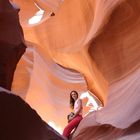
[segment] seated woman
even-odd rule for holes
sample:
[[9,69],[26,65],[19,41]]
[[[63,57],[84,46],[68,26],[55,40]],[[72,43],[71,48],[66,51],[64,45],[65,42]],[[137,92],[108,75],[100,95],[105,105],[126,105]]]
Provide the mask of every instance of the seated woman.
[[69,138],[70,134],[74,128],[76,128],[82,119],[83,119],[82,114],[82,108],[83,110],[82,104],[82,100],[78,98],[78,93],[75,91],[71,91],[70,96],[70,105],[73,110],[74,108],[74,113],[72,117],[69,117],[68,125],[64,128],[63,135],[64,137]]

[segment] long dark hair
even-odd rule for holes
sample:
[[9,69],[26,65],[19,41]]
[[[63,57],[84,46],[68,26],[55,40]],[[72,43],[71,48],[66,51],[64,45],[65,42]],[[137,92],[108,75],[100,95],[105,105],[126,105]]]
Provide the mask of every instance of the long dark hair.
[[74,109],[74,105],[75,101],[72,97],[72,93],[75,92],[77,95],[78,98],[78,92],[74,90],[70,92],[70,106],[73,110]]

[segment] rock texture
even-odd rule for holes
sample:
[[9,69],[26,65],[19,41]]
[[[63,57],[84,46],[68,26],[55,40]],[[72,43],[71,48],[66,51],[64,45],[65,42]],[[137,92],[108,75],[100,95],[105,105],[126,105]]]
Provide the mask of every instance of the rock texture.
[[102,124],[100,124],[96,126],[88,127],[84,129],[83,130],[80,134],[80,135],[72,139],[74,140],[78,140],[82,139],[83,140],[100,140],[98,139],[103,140],[136,140],[140,139],[140,120],[136,122],[127,128],[125,129],[116,128],[108,124],[100,125]]
[[[76,136],[80,138],[84,137],[81,135],[85,135],[85,140],[88,139],[97,139],[101,138],[101,140],[105,140],[110,139],[108,140],[117,139],[129,140],[133,139],[136,140],[140,138],[140,128],[139,124],[140,118],[140,112],[138,108],[139,108],[140,104],[139,100],[140,96],[139,94],[140,86],[140,80],[139,82],[140,76],[140,70],[137,70],[130,76],[121,80],[113,85],[110,89],[110,94],[108,98],[108,102],[106,106],[102,109],[100,111],[96,111],[91,113],[83,119],[79,126],[74,135],[74,140]],[[88,132],[91,132],[91,128],[93,128],[93,132],[88,134]],[[127,96],[125,94],[128,89]],[[107,131],[108,132],[103,132],[103,131]],[[120,86],[120,88],[116,87]],[[128,80],[129,77],[129,82]]]
[[[18,9],[17,8],[19,5],[20,9],[19,16],[25,37],[26,42],[30,53],[27,52],[23,57],[16,70],[14,77],[12,90],[14,91],[23,98],[34,108],[35,108],[46,122],[53,122],[57,127],[61,127],[62,130],[66,123],[66,115],[70,112],[69,107],[69,92],[72,90],[77,90],[81,95],[84,91],[89,90],[100,99],[104,107],[103,109],[92,113],[83,119],[78,128],[73,138],[84,139],[95,139],[102,135],[105,128],[108,127],[108,134],[107,138],[109,138],[109,132],[114,134],[114,131],[118,132],[114,139],[139,139],[139,132],[137,131],[139,123],[140,114],[139,109],[140,105],[139,101],[140,83],[140,37],[139,39],[140,29],[139,25],[140,23],[140,0],[55,0],[9,0],[1,0],[1,11],[8,11],[8,13],[17,13]],[[8,18],[2,14],[3,20],[0,20],[1,29],[0,36],[2,41],[11,44],[18,45],[23,43],[23,34],[18,22],[10,25],[2,21],[10,20],[10,23],[17,21],[17,17]],[[41,20],[33,24],[28,23],[30,19],[40,15],[42,16]],[[97,137],[94,132],[89,136],[89,130],[94,129],[100,131]],[[5,30],[7,27],[12,30]],[[15,30],[15,37],[12,35]],[[134,133],[132,130],[135,126]],[[54,12],[54,16],[50,15]],[[60,117],[58,118],[58,110]],[[86,129],[85,133],[82,132]]]
[[16,66],[19,60],[25,51],[26,46],[24,45],[23,38],[23,32],[21,27],[19,21],[18,15],[19,9],[14,9],[11,4],[7,1],[5,1],[1,0],[0,3],[0,78],[0,86],[10,90],[12,85],[13,77]]
[[34,110],[26,103],[19,97],[14,95],[8,91],[3,90],[5,89],[0,88],[0,126],[1,124],[0,131],[0,139],[3,140],[10,140],[8,139],[15,140],[64,140],[64,138],[52,128],[43,121],[40,117],[35,110]]

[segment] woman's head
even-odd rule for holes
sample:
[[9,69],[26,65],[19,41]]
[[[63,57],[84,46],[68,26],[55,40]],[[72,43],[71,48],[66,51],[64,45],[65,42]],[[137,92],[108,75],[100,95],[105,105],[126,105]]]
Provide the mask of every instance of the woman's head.
[[73,109],[74,108],[74,104],[77,99],[78,99],[78,92],[73,90],[73,91],[70,92],[70,107]]

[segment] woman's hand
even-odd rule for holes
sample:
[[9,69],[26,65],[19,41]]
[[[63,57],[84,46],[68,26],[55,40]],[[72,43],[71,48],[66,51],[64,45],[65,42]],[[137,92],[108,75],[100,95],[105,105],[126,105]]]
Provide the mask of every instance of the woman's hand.
[[72,121],[75,117],[75,115],[71,116],[70,115],[68,122]]

